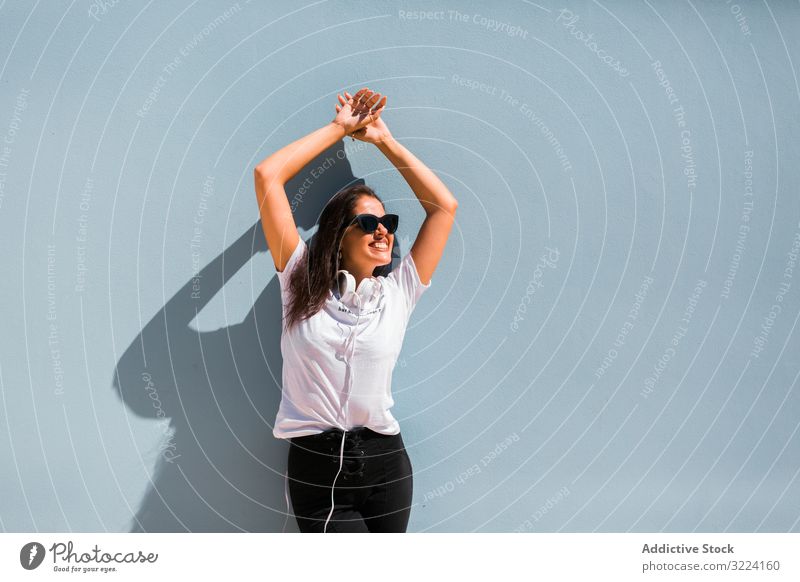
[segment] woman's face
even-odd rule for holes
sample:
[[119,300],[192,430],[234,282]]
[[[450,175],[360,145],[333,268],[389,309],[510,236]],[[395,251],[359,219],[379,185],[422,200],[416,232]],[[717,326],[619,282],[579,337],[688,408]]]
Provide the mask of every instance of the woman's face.
[[[356,222],[349,226],[344,235],[341,246],[342,258],[340,267],[353,273],[358,272],[371,274],[376,267],[390,263],[394,235],[388,233],[384,225],[379,223],[376,231],[372,233],[365,233]],[[371,196],[366,195],[360,197],[357,201],[352,216],[359,214],[372,214],[380,218],[385,214],[385,210],[381,202]]]

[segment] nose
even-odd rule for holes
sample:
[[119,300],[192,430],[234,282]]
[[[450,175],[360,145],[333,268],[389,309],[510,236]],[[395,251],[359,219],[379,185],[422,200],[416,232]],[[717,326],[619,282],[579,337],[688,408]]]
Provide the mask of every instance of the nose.
[[383,237],[387,237],[388,235],[388,231],[384,225],[380,223],[379,223],[374,235],[379,234]]

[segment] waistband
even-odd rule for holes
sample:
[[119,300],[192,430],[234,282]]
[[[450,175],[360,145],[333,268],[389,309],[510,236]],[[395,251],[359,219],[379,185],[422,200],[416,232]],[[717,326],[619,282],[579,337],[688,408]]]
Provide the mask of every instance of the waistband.
[[[365,426],[359,426],[347,431],[345,438],[345,443],[346,447],[356,445],[365,440],[397,438],[398,435],[389,435],[377,432]],[[337,442],[342,441],[343,430],[338,428],[332,428],[319,433],[297,437],[293,437],[289,439],[292,443],[303,444]]]

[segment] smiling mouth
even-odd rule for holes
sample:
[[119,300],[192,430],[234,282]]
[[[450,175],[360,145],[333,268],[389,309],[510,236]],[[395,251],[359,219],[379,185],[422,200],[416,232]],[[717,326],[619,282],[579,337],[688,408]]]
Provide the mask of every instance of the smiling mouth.
[[378,250],[387,250],[389,249],[388,244],[386,241],[379,241],[371,243],[370,242],[369,246]]

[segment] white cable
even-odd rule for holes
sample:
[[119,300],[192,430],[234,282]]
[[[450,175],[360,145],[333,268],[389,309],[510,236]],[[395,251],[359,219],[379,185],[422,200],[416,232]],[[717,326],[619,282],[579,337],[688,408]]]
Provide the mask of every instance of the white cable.
[[[324,524],[323,533],[326,533],[327,525],[333,512],[335,503],[334,499],[335,485],[337,478],[341,471],[343,463],[343,453],[346,434],[348,425],[347,420],[346,407],[349,403],[350,392],[352,388],[353,381],[352,380],[354,371],[352,367],[352,358],[354,354],[355,346],[355,339],[357,338],[358,324],[360,318],[361,306],[361,299],[356,290],[354,294],[358,302],[358,308],[357,319],[354,330],[352,333],[353,337],[351,344],[351,351],[350,358],[345,361],[350,367],[350,375],[349,373],[350,386],[347,392],[345,404],[342,407],[345,412],[345,420],[340,451],[340,460],[339,469],[334,479],[331,490],[331,508]],[[347,350],[345,348],[345,356]]]
[[327,525],[329,521],[334,510],[334,496],[335,486],[336,480],[341,472],[343,461],[343,453],[346,431],[345,429],[343,432],[341,445],[340,450],[340,460],[339,469],[334,479],[331,491],[331,508],[327,518],[326,519],[323,530],[323,533],[327,533]]
[[290,509],[290,505],[288,493],[288,466],[285,475],[285,496],[287,507],[286,517],[282,531],[282,533],[285,533],[286,526],[288,522],[289,513]]

